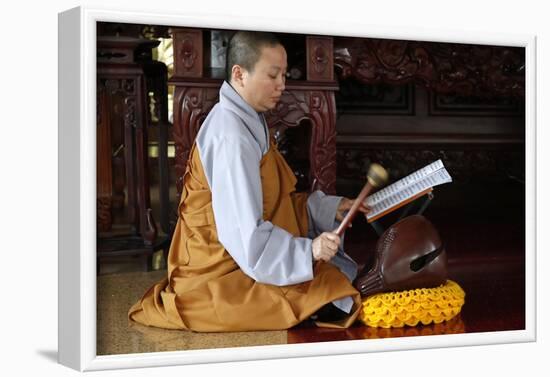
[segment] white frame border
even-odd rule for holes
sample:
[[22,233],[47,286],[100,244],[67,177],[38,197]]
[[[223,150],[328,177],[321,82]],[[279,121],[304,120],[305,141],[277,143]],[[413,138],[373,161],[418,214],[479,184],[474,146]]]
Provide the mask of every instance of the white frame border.
[[[434,348],[525,342],[536,341],[536,235],[535,231],[536,165],[536,96],[536,37],[532,35],[511,35],[473,32],[385,27],[333,22],[321,24],[314,19],[295,19],[238,17],[212,13],[164,14],[152,11],[136,11],[107,8],[77,7],[59,14],[58,42],[59,46],[59,164],[59,232],[58,277],[59,311],[58,327],[59,363],[81,371],[283,358]],[[415,337],[361,340],[283,345],[100,356],[96,354],[96,155],[96,25],[98,21],[210,28],[265,30],[306,34],[315,34],[481,44],[525,47],[526,61],[526,116],[525,120],[526,180],[526,273],[525,330]]]

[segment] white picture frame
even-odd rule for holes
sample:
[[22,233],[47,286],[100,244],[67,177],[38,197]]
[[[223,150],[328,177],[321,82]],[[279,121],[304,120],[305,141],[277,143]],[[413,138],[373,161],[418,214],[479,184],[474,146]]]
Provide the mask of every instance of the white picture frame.
[[536,255],[535,242],[535,143],[536,131],[535,106],[536,38],[532,35],[504,35],[493,33],[477,33],[403,29],[398,30],[339,22],[318,24],[314,19],[291,23],[284,19],[269,18],[269,31],[365,37],[514,46],[525,47],[526,69],[525,123],[526,127],[526,230],[525,261],[526,271],[525,329],[516,331],[443,335],[427,337],[412,337],[251,347],[167,352],[100,356],[96,354],[96,180],[95,172],[96,110],[96,22],[114,22],[212,28],[266,30],[265,19],[216,16],[200,14],[172,14],[104,8],[78,7],[59,13],[59,243],[59,363],[81,371],[251,360],[360,353],[383,351],[480,345],[536,341],[535,264]]

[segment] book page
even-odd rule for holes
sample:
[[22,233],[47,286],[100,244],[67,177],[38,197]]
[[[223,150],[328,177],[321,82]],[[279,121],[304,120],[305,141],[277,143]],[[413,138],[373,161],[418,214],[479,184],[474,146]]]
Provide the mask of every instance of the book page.
[[407,187],[422,179],[440,169],[444,169],[443,164],[441,160],[438,160],[418,170],[371,195],[367,199],[367,203],[371,206],[402,190]]
[[373,210],[367,215],[367,219],[372,218],[387,210],[397,206],[404,201],[409,199],[429,188],[445,183],[452,182],[452,178],[443,166],[441,159],[417,171],[368,197],[366,202]]

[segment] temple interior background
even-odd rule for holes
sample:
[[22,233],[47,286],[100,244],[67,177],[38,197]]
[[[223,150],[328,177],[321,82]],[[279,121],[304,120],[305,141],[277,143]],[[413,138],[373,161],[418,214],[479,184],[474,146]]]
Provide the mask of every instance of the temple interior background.
[[[373,161],[387,168],[391,183],[440,158],[454,181],[434,188],[433,198],[422,214],[436,226],[446,246],[450,278],[460,284],[466,293],[466,302],[460,314],[449,322],[396,329],[370,328],[360,324],[345,330],[321,329],[307,322],[286,331],[221,334],[198,334],[148,328],[127,322],[126,313],[131,304],[167,271],[165,262],[181,190],[181,179],[190,148],[202,122],[215,102],[224,76],[225,48],[232,31],[148,25],[97,23],[97,192],[98,354],[108,354],[393,337],[518,330],[525,328],[525,56],[523,48],[334,36],[277,33],[288,52],[289,69],[286,90],[278,106],[265,115],[279,147],[298,179],[297,188],[302,191],[320,189],[327,193],[355,197],[363,187],[368,167]],[[346,251],[362,266],[369,266],[379,234],[363,217],[357,217],[345,236]],[[380,220],[386,227],[396,220],[395,215]]]

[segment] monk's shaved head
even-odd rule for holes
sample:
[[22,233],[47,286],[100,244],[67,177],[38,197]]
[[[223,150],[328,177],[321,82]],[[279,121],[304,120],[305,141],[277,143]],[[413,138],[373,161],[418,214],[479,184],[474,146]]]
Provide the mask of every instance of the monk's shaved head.
[[281,44],[280,42],[274,34],[266,32],[240,31],[233,35],[229,42],[226,61],[226,76],[228,81],[231,81],[232,77],[232,69],[234,65],[238,65],[252,73],[256,64],[260,58],[262,47],[274,47]]

